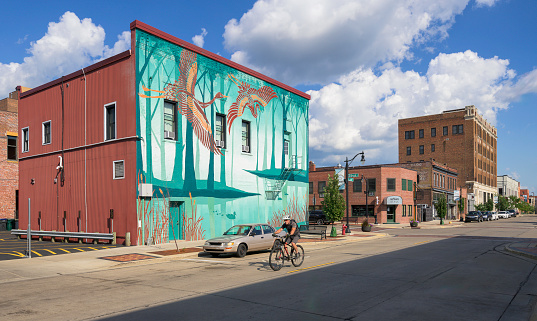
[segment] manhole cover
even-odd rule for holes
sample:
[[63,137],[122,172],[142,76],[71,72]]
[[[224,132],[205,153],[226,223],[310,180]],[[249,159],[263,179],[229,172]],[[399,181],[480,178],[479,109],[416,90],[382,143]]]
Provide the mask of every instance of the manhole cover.
[[104,259],[119,262],[125,262],[142,260],[158,258],[159,257],[142,254],[133,253],[135,254],[130,254],[114,256],[101,257],[101,259]]

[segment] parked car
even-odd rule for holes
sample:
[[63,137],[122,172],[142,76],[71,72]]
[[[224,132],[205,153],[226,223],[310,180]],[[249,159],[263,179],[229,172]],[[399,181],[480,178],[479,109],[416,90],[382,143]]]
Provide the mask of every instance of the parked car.
[[492,215],[490,211],[483,211],[482,213],[481,211],[483,218],[483,220],[486,221],[491,221],[492,219]]
[[492,220],[497,220],[499,219],[498,214],[497,212],[493,211],[491,213],[490,211],[492,218]]
[[465,222],[469,222],[473,221],[482,222],[484,219],[482,213],[479,211],[469,211],[465,218]]
[[517,211],[513,209],[508,210],[507,211],[510,215],[510,217],[516,217],[517,215]]
[[267,224],[243,224],[239,225],[236,225],[227,230],[222,236],[210,239],[206,241],[202,249],[213,256],[217,256],[226,253],[234,253],[239,257],[244,257],[247,252],[271,249],[276,238],[271,235],[275,232],[275,229]]
[[309,217],[308,221],[311,223],[315,223],[319,225],[328,224],[332,223],[332,221],[328,220],[326,216],[323,212],[322,210],[311,210],[313,211],[309,211]]
[[505,218],[505,219],[509,218],[509,215],[507,211],[499,211],[498,213],[498,217],[501,218]]

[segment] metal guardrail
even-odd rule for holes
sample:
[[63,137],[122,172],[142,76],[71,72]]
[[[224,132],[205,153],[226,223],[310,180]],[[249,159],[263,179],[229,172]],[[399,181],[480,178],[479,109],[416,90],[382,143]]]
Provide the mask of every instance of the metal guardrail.
[[[37,236],[41,238],[43,236],[56,238],[55,237],[67,238],[84,239],[92,239],[95,243],[99,240],[110,240],[112,244],[116,245],[116,232],[110,233],[101,233],[79,232],[73,232],[51,231],[35,230],[31,230],[31,236]],[[15,229],[11,230],[11,234],[19,237],[23,235],[27,235],[27,230]]]

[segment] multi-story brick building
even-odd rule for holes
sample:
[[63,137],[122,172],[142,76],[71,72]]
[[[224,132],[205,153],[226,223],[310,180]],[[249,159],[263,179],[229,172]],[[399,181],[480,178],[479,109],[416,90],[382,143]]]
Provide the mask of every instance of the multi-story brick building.
[[500,195],[505,197],[514,196],[518,198],[519,196],[519,182],[507,175],[497,176],[497,181],[498,195]]
[[[412,162],[396,164],[392,165],[402,167],[416,171],[418,175],[415,195],[417,208],[417,216],[420,221],[430,221],[436,213],[434,206],[439,198],[445,196],[448,205],[446,217],[450,219],[458,219],[466,213],[471,206],[467,197],[467,189],[459,187],[458,178],[458,174],[456,170],[434,161],[425,161],[423,162]],[[460,214],[457,205],[457,201],[455,196],[457,190],[460,196],[465,201],[465,210]]]
[[[0,100],[0,218],[17,219],[18,171],[18,107],[19,91],[13,91],[7,98]],[[21,87],[21,91],[28,90],[28,88]]]
[[497,129],[487,122],[482,116],[478,114],[476,106],[467,106],[463,109],[449,110],[439,114],[404,119],[400,119],[398,124],[399,144],[399,163],[433,160],[457,170],[459,187],[468,188],[469,198],[474,199],[476,204],[481,204],[494,196],[497,192]]
[[[348,182],[349,192],[349,205],[350,209],[349,216],[355,221],[359,223],[365,219],[367,213],[372,220],[376,218],[377,223],[408,223],[411,219],[416,217],[414,197],[415,185],[417,178],[417,171],[390,165],[373,165],[371,166],[363,166],[349,167],[349,176],[359,176]],[[321,209],[324,198],[324,192],[329,176],[333,177],[337,173],[344,175],[345,169],[340,167],[328,167],[316,168],[314,163],[310,161],[309,174],[309,209]],[[345,198],[344,186],[340,190]],[[347,220],[345,214],[343,221]]]
[[520,189],[520,194],[519,198],[522,199],[520,200],[526,203],[529,203],[529,199],[530,195],[529,194],[529,190],[527,189]]

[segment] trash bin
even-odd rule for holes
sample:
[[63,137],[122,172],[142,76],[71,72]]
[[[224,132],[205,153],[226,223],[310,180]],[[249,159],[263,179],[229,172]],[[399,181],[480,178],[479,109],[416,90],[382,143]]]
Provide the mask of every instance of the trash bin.
[[15,220],[13,219],[7,219],[6,228],[7,231],[11,231],[14,227]]
[[6,231],[7,227],[7,219],[0,219],[0,231]]

